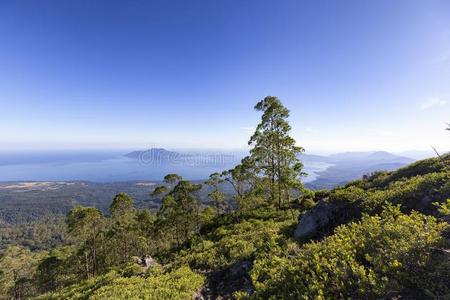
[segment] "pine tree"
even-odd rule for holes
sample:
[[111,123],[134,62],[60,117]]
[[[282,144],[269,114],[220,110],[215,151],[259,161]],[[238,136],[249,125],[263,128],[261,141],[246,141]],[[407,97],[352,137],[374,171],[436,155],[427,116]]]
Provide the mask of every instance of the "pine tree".
[[258,172],[255,166],[255,164],[252,158],[247,156],[240,161],[242,162],[233,168],[233,169],[222,172],[221,176],[223,180],[231,184],[236,194],[234,198],[240,210],[251,209],[261,203],[257,200],[261,198],[261,195],[264,189],[264,181],[258,176]]
[[226,208],[226,205],[223,192],[219,189],[219,185],[225,180],[221,178],[221,174],[217,173],[214,173],[209,176],[209,179],[204,183],[209,186],[213,189],[208,195],[208,196],[212,201],[215,208],[217,214],[220,214],[224,212]]
[[283,204],[283,199],[289,201],[292,189],[302,189],[301,183],[299,179],[302,174],[302,170],[303,166],[297,156],[304,151],[302,147],[296,146],[295,140],[289,135],[291,128],[287,120],[289,116],[289,111],[281,102],[278,98],[269,95],[255,105],[256,110],[262,112],[261,122],[258,125],[248,144],[253,147],[250,152],[250,156],[255,164],[257,172],[268,182],[268,197],[271,203],[276,204],[280,209]]
[[158,212],[155,227],[160,240],[165,240],[164,247],[171,246],[167,241],[172,237],[176,244],[176,246],[180,246],[191,237],[193,233],[197,231],[198,227],[198,216],[199,212],[198,205],[198,201],[196,193],[202,188],[201,184],[193,184],[187,180],[183,180],[179,175],[171,174],[165,177],[165,183],[175,186],[163,197],[161,206]]
[[110,224],[108,234],[109,240],[111,244],[109,248],[112,253],[111,257],[114,258],[108,262],[113,266],[119,266],[127,264],[132,256],[143,256],[148,249],[147,236],[140,229],[137,217],[137,211],[134,207],[132,198],[124,193],[120,193],[114,198],[110,208]]
[[77,240],[78,247],[81,252],[84,263],[85,276],[89,278],[96,276],[99,272],[98,252],[99,252],[101,238],[103,233],[103,229],[105,224],[105,219],[102,213],[98,209],[91,207],[85,207],[77,206],[69,212],[66,220],[69,234]]

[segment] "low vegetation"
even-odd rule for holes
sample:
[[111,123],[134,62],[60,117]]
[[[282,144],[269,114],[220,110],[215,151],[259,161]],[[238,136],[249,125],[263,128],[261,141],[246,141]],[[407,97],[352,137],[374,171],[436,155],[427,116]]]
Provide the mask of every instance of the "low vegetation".
[[319,242],[313,242],[302,245],[292,244],[282,255],[270,256],[256,260],[252,272],[252,277],[255,288],[254,298],[268,298],[272,297],[304,299],[332,299],[345,298],[360,299],[365,298],[376,299],[393,292],[404,292],[413,291],[418,296],[442,297],[450,293],[448,281],[450,272],[446,271],[442,273],[429,272],[432,264],[440,264],[439,270],[445,270],[450,266],[449,262],[439,261],[440,257],[433,254],[432,249],[442,244],[441,234],[447,228],[447,224],[438,221],[433,217],[414,212],[409,215],[402,214],[398,206],[386,206],[380,215],[371,216],[364,215],[362,220],[338,227],[333,234]]

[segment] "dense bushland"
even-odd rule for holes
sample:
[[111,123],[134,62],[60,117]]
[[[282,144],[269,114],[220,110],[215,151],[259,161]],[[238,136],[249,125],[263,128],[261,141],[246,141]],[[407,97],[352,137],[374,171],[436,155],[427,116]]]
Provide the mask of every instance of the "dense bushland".
[[[313,242],[302,245],[293,244],[280,255],[270,256],[256,260],[252,272],[252,277],[256,290],[253,296],[266,298],[273,297],[305,299],[368,298],[376,299],[394,291],[414,290],[416,295],[440,297],[450,294],[449,272],[445,271],[450,266],[449,262],[440,262],[441,257],[434,256],[432,249],[439,246],[442,242],[441,234],[447,227],[446,223],[439,222],[433,217],[414,212],[409,215],[401,213],[399,207],[386,206],[380,215],[371,216],[365,215],[362,220],[338,227],[333,234],[319,242]],[[439,269],[442,273],[430,271],[430,264],[442,263]]]

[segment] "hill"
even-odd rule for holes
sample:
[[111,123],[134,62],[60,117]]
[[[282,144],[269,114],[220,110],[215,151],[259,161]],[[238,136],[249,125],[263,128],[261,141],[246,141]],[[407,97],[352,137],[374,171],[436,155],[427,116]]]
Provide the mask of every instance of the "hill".
[[325,156],[300,155],[306,164],[313,162],[324,162],[330,165],[324,170],[317,173],[316,179],[306,184],[309,188],[315,189],[332,188],[338,186],[359,178],[364,175],[378,170],[390,171],[395,170],[408,164],[413,162],[414,160],[410,158],[393,154],[388,152],[380,151],[374,152],[349,152],[333,154]]

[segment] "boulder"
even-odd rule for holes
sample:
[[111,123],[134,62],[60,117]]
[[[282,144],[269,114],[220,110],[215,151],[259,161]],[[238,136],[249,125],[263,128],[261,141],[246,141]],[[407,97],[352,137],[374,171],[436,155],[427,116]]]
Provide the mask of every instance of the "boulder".
[[294,238],[300,240],[304,240],[312,238],[318,235],[319,232],[330,223],[330,219],[332,218],[336,208],[333,204],[320,200],[316,206],[310,210],[303,213],[300,217],[299,223],[294,233]]
[[361,214],[360,201],[352,202],[336,201],[330,202],[325,199],[322,199],[311,209],[303,213],[299,218],[299,222],[294,233],[294,238],[303,241],[316,238],[320,238],[333,232],[334,228],[339,225],[347,223],[356,218],[360,218]]

